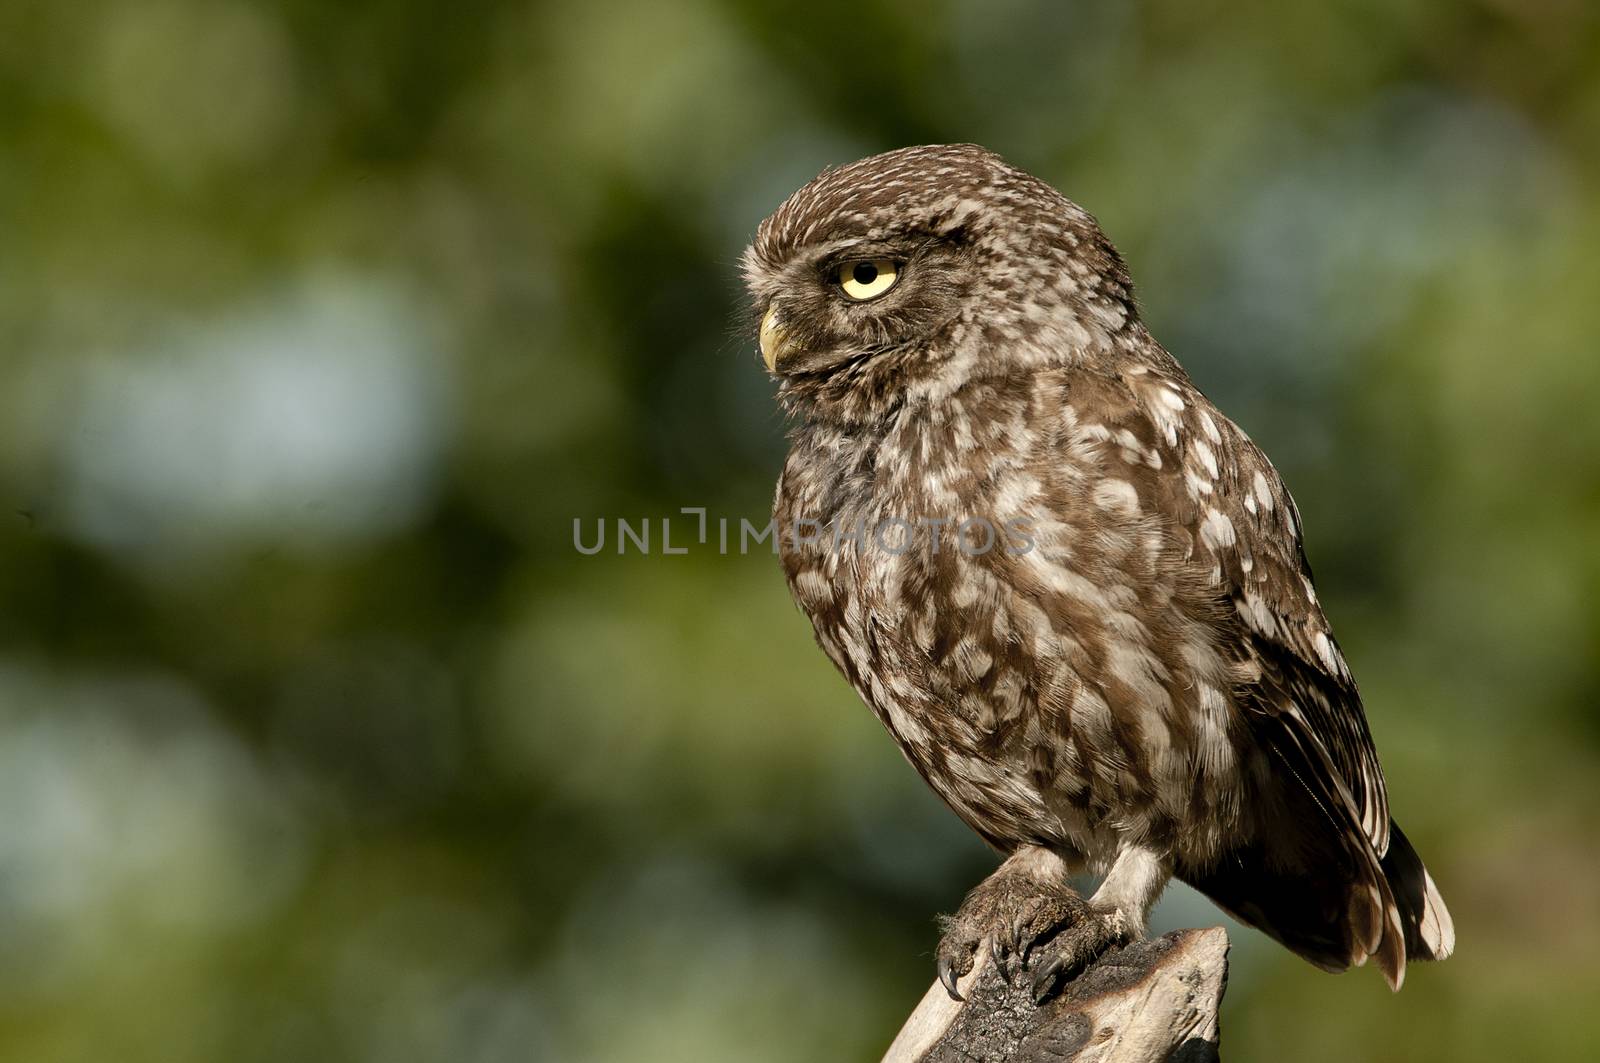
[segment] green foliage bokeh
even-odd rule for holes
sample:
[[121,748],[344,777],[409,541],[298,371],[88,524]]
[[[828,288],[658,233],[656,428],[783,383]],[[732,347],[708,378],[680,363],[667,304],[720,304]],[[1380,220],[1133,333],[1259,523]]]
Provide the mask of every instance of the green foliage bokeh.
[[[266,0],[0,0],[0,1059],[40,1062],[237,1060],[792,1060],[874,1058],[930,979],[935,912],[951,909],[993,859],[931,796],[814,646],[769,554],[717,551],[715,521],[764,523],[784,433],[741,310],[737,256],[762,216],[822,167],[911,142],[979,141],[1049,180],[1096,214],[1130,262],[1152,330],[1276,461],[1301,504],[1322,598],[1362,685],[1397,812],[1456,913],[1460,953],[1390,995],[1372,970],[1331,978],[1237,927],[1223,1047],[1230,1060],[1594,1059],[1600,1047],[1600,711],[1600,17],[1582,2],[1249,3],[925,0],[540,3]],[[657,550],[580,554],[572,528],[650,521]],[[1161,927],[1215,922],[1214,908],[1176,887],[1157,914]],[[706,509],[714,541],[700,546],[682,506]],[[663,518],[687,555],[659,550]]]

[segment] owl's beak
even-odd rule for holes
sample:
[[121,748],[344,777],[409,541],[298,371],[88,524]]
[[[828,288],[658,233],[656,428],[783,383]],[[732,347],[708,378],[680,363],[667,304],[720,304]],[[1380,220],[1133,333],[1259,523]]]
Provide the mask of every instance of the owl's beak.
[[776,372],[776,366],[792,350],[787,332],[778,322],[776,304],[769,306],[761,322],[759,339],[761,352],[766,366],[769,372]]

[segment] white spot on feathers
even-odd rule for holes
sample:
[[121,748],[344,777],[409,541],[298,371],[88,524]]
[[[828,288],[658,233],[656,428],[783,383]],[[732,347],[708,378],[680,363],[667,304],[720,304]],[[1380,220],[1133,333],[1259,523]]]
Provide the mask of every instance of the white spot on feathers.
[[1200,536],[1202,543],[1214,551],[1231,546],[1236,542],[1235,529],[1230,519],[1222,512],[1214,508],[1208,508],[1200,530]]
[[1274,500],[1267,479],[1259,469],[1255,474],[1253,484],[1255,497],[1259,500],[1260,505],[1265,512],[1272,512],[1274,508]]
[[1204,770],[1212,774],[1219,774],[1227,770],[1233,762],[1233,750],[1227,734],[1228,720],[1227,704],[1221,692],[1215,687],[1208,684],[1201,684],[1198,691],[1200,714],[1198,721],[1199,754]]
[[1137,491],[1130,482],[1120,479],[1108,479],[1096,484],[1093,493],[1093,501],[1101,508],[1118,512],[1128,515],[1137,515],[1140,509]]
[[1319,630],[1314,637],[1313,644],[1319,659],[1327,669],[1337,675],[1346,675],[1346,667],[1340,656],[1331,643],[1326,633]]
[[1273,636],[1277,634],[1279,626],[1276,617],[1264,600],[1254,593],[1248,592],[1240,599],[1236,599],[1236,607],[1252,628],[1264,635]]
[[832,586],[823,574],[815,568],[805,568],[795,574],[795,591],[813,605],[819,605],[832,599]]

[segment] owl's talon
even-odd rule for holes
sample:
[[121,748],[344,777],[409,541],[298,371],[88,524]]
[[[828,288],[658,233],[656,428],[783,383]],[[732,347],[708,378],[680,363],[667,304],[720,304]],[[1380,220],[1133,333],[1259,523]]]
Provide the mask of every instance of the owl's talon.
[[1031,985],[1031,996],[1036,1005],[1042,1004],[1054,994],[1057,988],[1057,982],[1066,965],[1063,958],[1058,955],[1045,960],[1034,973]]
[[[936,963],[936,967],[939,980],[944,986],[952,1000],[960,1001],[964,999],[958,988],[959,978],[967,972],[958,968],[959,962],[951,953],[941,950]],[[971,969],[969,960],[967,969]]]
[[1030,909],[1019,909],[1015,914],[1008,931],[1010,947],[1015,954],[1020,966],[1025,967],[1035,944],[1045,935],[1055,931],[1055,925],[1028,926],[1028,920],[1030,916],[1036,921],[1047,923],[1071,918],[1073,913],[1056,908],[1047,912],[1038,910],[1042,905],[1036,904]]
[[1020,860],[1010,860],[970,892],[955,915],[945,920],[945,933],[938,950],[940,978],[954,999],[960,999],[953,987],[952,970],[957,979],[972,969],[974,955],[987,939],[990,955],[1001,978],[1008,981],[1014,972],[1025,968],[1029,957],[1040,943],[1075,923],[1088,911],[1084,901],[1066,885],[1064,875],[1040,874],[1037,853]]
[[1033,973],[1031,992],[1035,1004],[1042,1004],[1053,996],[1065,984],[1080,973],[1111,948],[1125,944],[1134,936],[1123,917],[1115,910],[1094,908],[1088,910],[1081,921],[1060,933],[1046,945],[1041,946],[1039,963]]

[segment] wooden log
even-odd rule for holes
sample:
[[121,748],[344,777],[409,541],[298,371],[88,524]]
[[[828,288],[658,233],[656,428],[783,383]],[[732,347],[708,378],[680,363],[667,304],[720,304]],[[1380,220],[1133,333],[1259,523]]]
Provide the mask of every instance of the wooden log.
[[1213,1063],[1218,1058],[1219,1010],[1226,983],[1228,939],[1222,927],[1179,931],[1108,952],[1040,1007],[1031,999],[1031,974],[1024,969],[1005,979],[981,947],[974,969],[958,983],[965,1001],[953,1001],[936,979],[882,1058],[885,1063],[1069,1063]]

